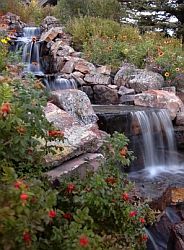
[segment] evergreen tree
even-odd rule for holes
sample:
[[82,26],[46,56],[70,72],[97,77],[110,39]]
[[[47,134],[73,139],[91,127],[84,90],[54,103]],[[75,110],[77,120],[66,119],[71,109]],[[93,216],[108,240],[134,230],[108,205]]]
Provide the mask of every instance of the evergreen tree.
[[[184,0],[155,0],[151,1],[147,0],[118,0],[122,3],[122,8],[126,10],[126,18],[122,18],[124,22],[130,22],[130,18],[136,24],[140,27],[141,31],[150,30],[154,30],[158,28],[167,34],[168,34],[171,29],[177,37],[181,37],[184,43]],[[176,22],[172,22],[173,19]]]

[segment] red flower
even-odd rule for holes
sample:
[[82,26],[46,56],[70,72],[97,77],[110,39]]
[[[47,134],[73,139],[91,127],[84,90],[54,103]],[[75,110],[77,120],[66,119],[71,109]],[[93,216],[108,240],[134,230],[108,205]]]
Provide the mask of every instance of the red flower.
[[129,213],[129,217],[135,217],[137,215],[137,211],[132,211]]
[[112,185],[116,183],[116,179],[113,177],[109,177],[105,179],[106,183],[111,184]]
[[20,198],[22,201],[26,201],[29,197],[28,194],[24,193],[23,192],[20,196]]
[[19,180],[18,180],[14,183],[14,187],[17,189],[20,189],[23,184],[23,182]]
[[128,193],[123,193],[122,196],[121,196],[124,201],[128,201],[129,200],[129,196]]
[[83,235],[79,238],[79,242],[80,246],[84,247],[88,246],[89,242],[89,240],[87,236]]
[[25,243],[30,243],[31,241],[31,236],[29,232],[24,232],[23,235],[23,241],[27,242]]
[[10,113],[11,107],[10,103],[6,102],[8,103],[3,103],[1,106],[0,111],[3,113]]
[[70,213],[67,213],[63,214],[63,216],[65,219],[70,220],[72,219],[72,214]]
[[141,236],[141,240],[143,241],[147,241],[148,240],[148,236],[145,234]]
[[50,210],[48,214],[50,218],[55,218],[56,216],[56,211],[52,210]]
[[143,224],[146,222],[144,218],[140,218],[139,221]]
[[67,192],[69,193],[73,193],[71,192],[75,189],[75,185],[71,183],[67,185]]
[[49,130],[48,135],[51,137],[56,137],[60,136],[63,137],[64,136],[64,132],[59,130]]

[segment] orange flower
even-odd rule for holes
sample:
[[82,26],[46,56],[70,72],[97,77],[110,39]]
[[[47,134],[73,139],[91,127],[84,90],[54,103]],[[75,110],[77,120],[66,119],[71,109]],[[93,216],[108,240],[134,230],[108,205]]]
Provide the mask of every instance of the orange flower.
[[170,73],[169,72],[165,72],[164,76],[165,74],[165,77],[169,77],[170,75]]
[[16,129],[19,134],[21,135],[25,134],[26,130],[26,128],[24,127],[17,127]]
[[163,53],[165,52],[161,51],[158,53],[159,57],[161,57],[165,54]]
[[49,136],[52,137],[57,137],[58,136],[63,137],[64,136],[64,132],[59,130],[50,130],[48,133]]
[[11,107],[10,103],[6,102],[5,104],[4,102],[1,106],[0,110],[3,114],[7,114],[10,113],[11,109]]
[[116,179],[115,178],[111,176],[112,177],[109,177],[105,179],[106,183],[111,184],[112,184],[112,185],[116,183]]
[[119,152],[121,157],[122,156],[124,159],[126,157],[128,150],[127,146],[123,147]]

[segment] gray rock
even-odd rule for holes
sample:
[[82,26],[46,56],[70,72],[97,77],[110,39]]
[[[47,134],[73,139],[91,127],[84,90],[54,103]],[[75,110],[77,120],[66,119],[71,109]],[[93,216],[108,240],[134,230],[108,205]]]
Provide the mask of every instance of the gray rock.
[[84,178],[86,175],[87,171],[97,171],[99,167],[103,164],[104,160],[104,158],[102,154],[92,153],[86,153],[82,155],[77,157],[77,158],[71,160],[64,163],[60,166],[52,170],[47,172],[46,175],[50,181],[54,181],[55,179],[59,180],[65,176],[65,175],[70,176],[74,176],[76,175],[82,177],[80,178]]
[[158,89],[162,88],[164,84],[164,80],[163,76],[157,73],[150,71],[149,71],[142,69],[136,69],[134,65],[128,64],[124,64],[120,70],[119,70],[115,76],[114,83],[115,84],[118,86],[126,86],[126,87],[134,89],[136,93],[139,93],[146,90],[151,89]]
[[125,85],[127,81],[127,79],[136,69],[135,65],[127,63],[124,63],[121,68],[116,74],[114,80],[114,84],[118,86],[125,86]]
[[171,118],[172,120],[176,117],[177,113],[183,109],[183,103],[174,93],[165,91],[163,90],[149,90],[139,94],[135,95],[135,99],[134,101],[135,105],[143,106],[148,107],[163,108],[168,110]]
[[135,92],[135,90],[133,89],[126,88],[125,86],[121,86],[119,89],[118,94],[121,95],[125,95],[134,94]]
[[110,75],[111,73],[111,67],[106,65],[104,66],[97,67],[97,71],[99,74]]
[[91,63],[90,63],[87,61],[83,59],[79,59],[81,60],[77,60],[75,64],[75,70],[85,74],[90,73],[92,73],[96,71],[96,70],[95,66]]
[[87,124],[96,123],[98,119],[92,108],[91,103],[87,95],[83,92],[79,90],[75,89],[69,89],[65,90],[55,91],[51,92],[51,97],[53,101],[53,103],[59,107],[64,110],[77,119],[80,124]]
[[135,91],[135,92],[139,93],[146,90],[153,89],[160,89],[162,88],[164,84],[164,80],[163,76],[157,73],[140,69],[138,70],[136,70],[128,77],[126,85],[127,86],[134,89]]
[[84,79],[86,82],[91,84],[92,85],[98,85],[96,84],[105,85],[110,85],[111,83],[111,78],[110,76],[96,73],[92,73],[94,74],[86,74],[84,78]]
[[69,74],[73,72],[74,68],[74,61],[67,61],[63,67],[61,71],[62,73],[66,73]]
[[93,87],[94,95],[94,100],[95,104],[117,104],[118,102],[118,97],[117,90],[112,89],[104,85],[96,85]]
[[87,152],[95,152],[101,145],[101,133],[98,128],[97,124],[79,124],[78,120],[74,117],[73,117],[68,113],[62,110],[53,104],[52,103],[48,103],[45,109],[45,115],[48,121],[53,123],[56,128],[64,132],[64,141],[62,142],[56,140],[48,143],[48,146],[57,146],[57,149],[55,149],[55,154],[48,154],[45,158],[46,164],[51,167],[58,166],[69,159],[73,158]]
[[55,27],[59,27],[60,25],[60,23],[58,19],[53,16],[48,16],[42,21],[41,25],[40,25],[43,31],[47,31],[51,28]]

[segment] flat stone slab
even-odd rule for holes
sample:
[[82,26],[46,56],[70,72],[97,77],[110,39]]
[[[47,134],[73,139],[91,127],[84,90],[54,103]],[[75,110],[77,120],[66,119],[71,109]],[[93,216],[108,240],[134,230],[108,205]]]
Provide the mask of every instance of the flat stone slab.
[[87,153],[68,161],[64,163],[58,167],[46,173],[46,175],[48,178],[48,179],[53,181],[57,179],[61,179],[62,177],[66,175],[69,176],[74,175],[78,175],[82,178],[84,178],[86,174],[87,171],[96,171],[99,167],[104,161],[104,158],[102,154],[94,153]]

